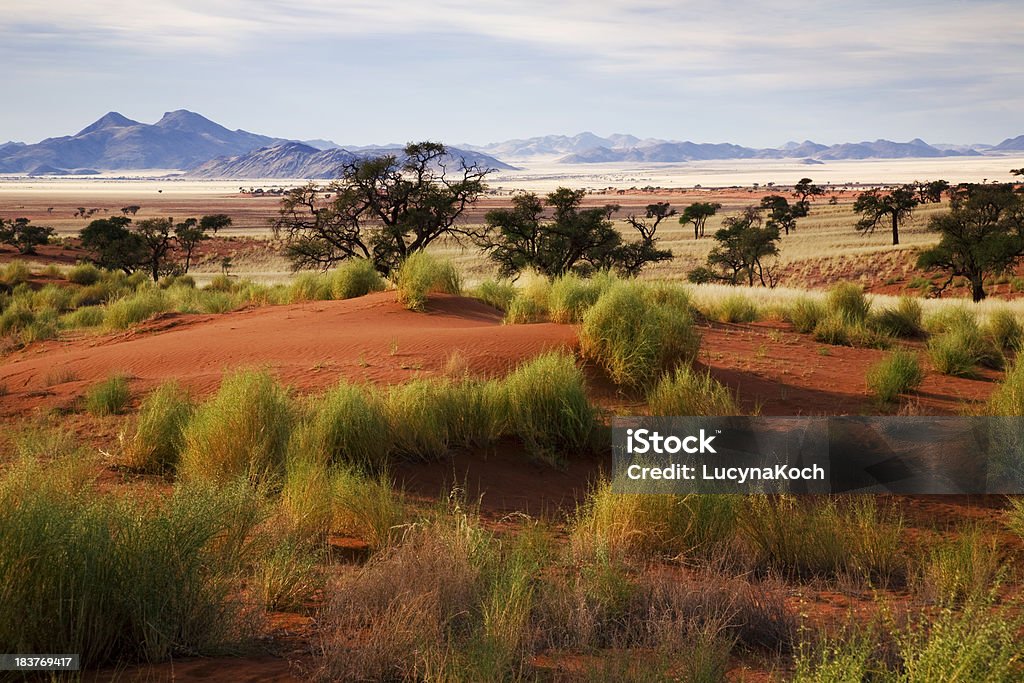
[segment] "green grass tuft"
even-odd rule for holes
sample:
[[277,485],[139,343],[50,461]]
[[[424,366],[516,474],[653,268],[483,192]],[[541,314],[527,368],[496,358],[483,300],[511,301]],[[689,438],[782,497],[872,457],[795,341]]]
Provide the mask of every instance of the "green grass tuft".
[[438,292],[450,294],[461,294],[461,279],[450,261],[442,261],[420,250],[408,256],[399,267],[395,277],[395,282],[398,292],[398,301],[409,310],[424,310],[429,294]]
[[85,408],[92,415],[101,416],[122,414],[127,407],[130,397],[130,393],[127,376],[122,375],[114,375],[106,380],[91,387],[85,395]]
[[885,359],[869,368],[866,378],[869,391],[882,403],[888,403],[894,401],[899,395],[917,388],[923,382],[924,374],[919,362],[917,354],[909,351],[894,351]]
[[664,375],[647,395],[648,408],[651,415],[668,416],[726,416],[739,415],[740,411],[729,389],[712,378],[709,372],[698,372],[687,366],[681,366],[671,373]]
[[134,434],[124,447],[124,464],[135,471],[154,473],[172,471],[175,467],[184,444],[184,431],[195,409],[194,403],[186,390],[174,380],[163,383],[142,400]]
[[344,262],[337,268],[327,274],[330,285],[331,296],[335,299],[346,299],[363,296],[372,292],[381,291],[386,288],[386,283],[374,267],[372,261],[365,259],[351,259]]

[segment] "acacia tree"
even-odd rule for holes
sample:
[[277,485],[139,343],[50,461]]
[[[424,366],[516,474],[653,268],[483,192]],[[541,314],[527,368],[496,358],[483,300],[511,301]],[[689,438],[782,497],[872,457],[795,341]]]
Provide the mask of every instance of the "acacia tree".
[[150,218],[137,222],[134,234],[138,237],[142,247],[140,265],[145,266],[149,272],[154,282],[158,281],[161,274],[166,272],[169,255],[174,245],[175,236],[173,218]]
[[872,234],[876,226],[884,220],[889,221],[891,225],[893,245],[899,245],[899,228],[912,214],[919,202],[915,195],[914,187],[910,185],[904,185],[884,195],[877,189],[873,189],[860,195],[855,202],[853,207],[854,211],[862,216],[856,225],[857,229],[868,234]]
[[928,270],[939,269],[949,272],[949,278],[937,290],[940,295],[957,276],[966,278],[970,282],[973,302],[982,301],[986,296],[984,284],[986,277],[1008,271],[1024,257],[1024,195],[1014,192],[1012,184],[966,186],[952,196],[950,213],[933,217],[929,223],[929,230],[940,234],[939,244],[921,253],[918,259],[917,267]]
[[938,203],[942,201],[942,194],[950,190],[950,184],[944,180],[935,180],[927,182],[915,182],[914,186],[917,192],[917,199],[920,204],[930,203]]
[[685,225],[689,223],[693,224],[695,239],[698,239],[704,235],[705,227],[708,218],[716,214],[718,210],[722,208],[721,204],[717,202],[696,202],[685,208],[679,219],[680,225]]
[[[485,229],[476,235],[476,242],[498,266],[500,275],[512,278],[526,268],[532,268],[549,277],[556,277],[572,271],[585,273],[594,270],[613,269],[626,276],[635,276],[648,263],[673,258],[670,251],[657,249],[656,229],[660,222],[674,213],[667,203],[649,204],[643,218],[631,215],[627,220],[640,234],[640,240],[626,243],[610,219],[620,206],[613,204],[590,208],[580,207],[586,192],[562,187],[547,195],[543,201],[534,193],[525,193],[514,196],[511,208],[492,210],[485,215]],[[552,220],[544,221],[545,205],[553,210]]]
[[36,254],[36,247],[47,244],[50,238],[54,233],[54,229],[50,227],[31,225],[30,219],[21,217],[10,221],[0,220],[0,244],[8,244],[14,247],[23,255]]
[[132,220],[124,216],[112,216],[108,218],[95,220],[80,231],[81,246],[92,253],[94,263],[102,268],[122,270],[127,273],[131,273],[138,269],[144,258],[144,247],[140,237],[129,229]]
[[755,281],[766,287],[774,287],[777,283],[777,277],[771,266],[771,262],[778,254],[779,228],[775,225],[762,225],[762,217],[757,207],[748,207],[739,215],[726,218],[721,228],[713,236],[718,243],[707,256],[707,265],[696,269],[688,275],[692,282],[724,281],[735,286],[745,279],[749,286],[754,286]]
[[795,211],[798,217],[806,216],[809,212],[810,208],[810,198],[823,195],[825,194],[825,190],[819,186],[814,184],[812,179],[806,177],[799,180],[794,187],[793,196],[799,198]]
[[790,205],[787,199],[780,195],[769,195],[762,198],[760,207],[769,211],[766,224],[783,230],[787,236],[791,230],[795,230],[797,217],[804,215],[795,205]]
[[443,144],[431,142],[407,144],[401,158],[393,155],[355,159],[343,166],[340,179],[323,186],[314,183],[286,192],[273,228],[275,236],[285,235],[288,253],[295,268],[310,267],[325,269],[342,260],[355,257],[370,258],[377,269],[386,275],[411,253],[422,249],[441,236],[467,236],[467,232],[456,227],[456,221],[485,189],[484,179],[491,170],[459,159],[453,172],[448,169],[452,159]]

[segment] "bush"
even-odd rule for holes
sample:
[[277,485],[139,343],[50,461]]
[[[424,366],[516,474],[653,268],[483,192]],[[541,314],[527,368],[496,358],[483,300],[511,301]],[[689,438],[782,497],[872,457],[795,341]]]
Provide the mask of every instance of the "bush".
[[458,295],[461,291],[460,277],[450,261],[441,261],[422,251],[418,251],[409,255],[399,267],[395,279],[399,302],[410,310],[424,310],[429,294],[437,292]]
[[648,409],[651,415],[668,416],[728,416],[739,415],[740,411],[729,389],[712,378],[709,372],[700,373],[687,366],[682,366],[663,376],[647,396]]
[[156,289],[146,289],[117,300],[107,305],[104,323],[108,328],[117,330],[126,329],[132,325],[143,321],[169,309],[169,300],[163,291]]
[[681,290],[665,287],[647,287],[635,282],[620,282],[610,287],[584,316],[579,342],[583,354],[603,367],[618,385],[645,386],[655,380],[661,372],[694,359],[699,349],[700,337],[693,323],[688,301]]
[[32,299],[32,307],[37,310],[51,308],[59,312],[63,312],[69,310],[72,306],[72,291],[65,287],[53,284],[49,284],[33,294]]
[[508,311],[517,293],[515,285],[506,281],[486,280],[477,287],[475,294],[476,297],[489,305],[502,311]]
[[326,276],[320,273],[306,273],[297,274],[289,287],[289,302],[296,303],[310,301],[328,300],[332,298],[331,283]]
[[986,536],[977,526],[963,531],[954,540],[944,540],[929,548],[920,571],[918,590],[928,599],[947,604],[956,604],[971,600],[984,599],[995,587],[1004,573],[1003,556],[998,547],[996,536]]
[[1003,416],[1024,416],[1024,364],[1018,361],[1009,367],[1002,382],[997,385],[989,400],[986,413],[990,415]]
[[92,285],[98,282],[101,276],[101,271],[94,265],[87,263],[81,263],[69,269],[66,273],[66,279],[75,284],[86,286]]
[[365,542],[375,551],[391,546],[401,537],[406,519],[405,502],[401,494],[392,487],[384,476],[370,477],[343,465],[329,471],[329,480],[331,508],[331,526],[334,531],[356,537]]
[[927,352],[933,365],[939,373],[956,376],[971,376],[975,374],[975,367],[979,364],[997,368],[1002,367],[1004,359],[1002,355],[982,333],[975,320],[971,317],[961,319],[931,337],[928,341]]
[[802,297],[794,301],[783,313],[784,317],[797,331],[806,335],[811,333],[824,318],[826,313],[824,305],[819,301],[806,297]]
[[505,324],[523,324],[541,322],[547,319],[550,311],[550,300],[551,284],[547,279],[538,278],[528,283],[526,287],[519,291],[508,307],[505,319]]
[[313,404],[311,415],[298,426],[293,434],[290,450],[312,456],[320,463],[347,464],[358,466],[371,471],[383,470],[391,448],[390,439],[391,431],[384,405],[375,394],[371,394],[364,388],[342,382],[327,392]]
[[158,662],[177,655],[211,653],[248,635],[238,595],[249,546],[243,541],[259,519],[259,506],[251,494],[236,487],[217,489],[178,488],[166,502],[147,497],[98,494],[88,486],[66,486],[61,481],[60,465],[41,466],[24,460],[0,479],[0,574],[4,597],[0,602],[0,648],[7,652],[68,652],[80,654],[82,667],[89,668],[120,662]]
[[361,296],[385,289],[386,283],[374,267],[372,262],[367,259],[349,259],[328,274],[332,298],[337,299],[347,299]]
[[1021,342],[1024,337],[1024,328],[1016,316],[1007,309],[999,309],[990,315],[985,328],[985,333],[997,349],[1004,352],[1011,351],[1016,352],[1020,348]]
[[27,265],[22,261],[12,261],[5,266],[0,268],[0,283],[10,288],[12,288],[19,284],[26,282],[31,276],[31,271]]
[[919,300],[909,297],[901,297],[896,307],[891,309],[886,309],[879,313],[874,322],[874,326],[882,332],[891,336],[903,338],[914,338],[922,336],[923,332],[922,319],[922,308]]
[[103,324],[105,319],[105,311],[103,307],[99,306],[85,306],[71,312],[62,317],[61,324],[63,327],[71,329],[97,327]]
[[595,424],[595,412],[587,399],[584,378],[571,355],[558,352],[550,352],[524,363],[506,377],[503,383],[507,402],[507,417],[511,432],[521,438],[534,454],[558,460],[564,451],[583,447],[587,443]]
[[243,475],[254,481],[260,481],[282,473],[294,412],[289,394],[267,372],[239,371],[226,377],[216,395],[198,408],[185,431],[184,447],[179,462],[179,474],[186,480],[205,480],[224,482]]
[[861,287],[850,283],[841,283],[832,287],[829,291],[826,298],[826,308],[830,311],[836,313],[847,323],[863,323],[867,321],[870,310],[870,303],[866,298]]
[[122,375],[115,375],[90,388],[85,395],[85,405],[88,412],[93,415],[97,416],[116,415],[124,412],[130,399],[130,393],[127,376]]
[[838,345],[873,348],[887,348],[891,342],[891,337],[871,327],[864,321],[851,321],[844,315],[833,312],[818,322],[813,331],[814,337],[817,341],[833,345]]
[[134,436],[128,440],[124,449],[124,461],[126,466],[140,472],[158,473],[174,470],[184,443],[184,434],[187,424],[196,407],[185,389],[173,380],[163,383],[142,400]]
[[582,319],[584,313],[596,302],[600,295],[604,291],[615,282],[614,276],[606,273],[601,273],[586,279],[574,274],[567,274],[554,279],[551,284],[548,296],[548,307],[551,321],[562,324],[579,323]]
[[714,315],[717,320],[728,323],[747,323],[757,321],[760,317],[760,312],[757,306],[746,297],[735,294],[730,294],[720,301],[714,308]]
[[874,394],[880,402],[887,403],[895,400],[898,395],[917,388],[925,378],[916,353],[905,351],[895,351],[884,360],[874,365],[868,370],[866,379],[869,391]]

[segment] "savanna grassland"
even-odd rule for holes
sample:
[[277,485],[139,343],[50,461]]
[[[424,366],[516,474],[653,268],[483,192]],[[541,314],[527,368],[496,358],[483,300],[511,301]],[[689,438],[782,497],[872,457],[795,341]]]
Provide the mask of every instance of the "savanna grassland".
[[[705,261],[713,245],[673,219],[659,227],[660,245],[676,255],[631,280],[608,274],[501,280],[478,250],[444,240],[408,260],[387,279],[359,260],[322,273],[292,274],[268,227],[281,199],[244,193],[219,196],[9,197],[2,213],[54,226],[59,236],[32,258],[0,251],[0,425],[0,647],[8,652],[81,652],[90,679],[468,681],[1015,681],[1023,677],[1024,504],[1006,497],[641,496],[612,494],[608,482],[610,417],[617,415],[895,415],[1024,414],[1024,367],[1016,359],[1024,334],[1017,273],[992,279],[985,302],[973,305],[958,282],[939,299],[925,296],[944,276],[915,269],[917,253],[937,240],[925,227],[947,202],[919,206],[893,248],[884,229],[861,235],[850,190],[818,198],[793,232],[781,238],[777,288],[690,284],[684,275]],[[82,204],[108,214],[138,203],[138,218],[228,213],[232,228],[203,244],[192,273],[160,280],[87,266],[74,234],[88,222],[72,215]],[[724,207],[707,225],[708,235],[764,192],[735,189],[588,194],[583,205],[620,204],[616,225],[653,202],[719,201]],[[509,198],[485,195],[464,219],[469,225]]]

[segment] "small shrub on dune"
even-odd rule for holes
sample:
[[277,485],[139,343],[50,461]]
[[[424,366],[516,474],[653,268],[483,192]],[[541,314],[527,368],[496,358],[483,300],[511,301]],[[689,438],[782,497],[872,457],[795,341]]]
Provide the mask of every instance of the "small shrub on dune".
[[663,371],[693,359],[699,349],[699,334],[695,328],[685,292],[671,287],[647,287],[637,282],[622,282],[611,286],[585,314],[580,334],[580,345],[584,355],[602,366],[617,384],[629,386],[649,385]]
[[36,315],[28,305],[18,302],[9,306],[0,313],[0,335],[9,335],[19,333],[27,328],[35,321]]
[[124,413],[130,399],[130,393],[127,376],[121,375],[115,375],[90,388],[85,395],[85,407],[90,414],[98,416],[114,415]]
[[548,299],[550,320],[562,324],[579,323],[583,315],[597,300],[602,292],[608,288],[615,280],[614,276],[606,273],[600,273],[590,278],[583,278],[575,274],[567,274],[554,279],[551,285]]
[[185,432],[185,444],[179,460],[179,475],[186,480],[225,482],[243,475],[256,482],[282,473],[295,410],[288,392],[267,372],[239,371],[226,377],[215,395],[197,409]]
[[503,383],[507,399],[507,417],[510,431],[521,439],[536,454],[558,460],[565,451],[582,448],[587,442],[595,425],[595,412],[587,398],[584,378],[571,355],[558,352],[550,352],[524,363],[506,377]]
[[69,269],[65,275],[66,280],[75,284],[85,286],[93,285],[99,281],[101,276],[101,272],[96,266],[86,263],[81,263]]
[[985,334],[992,342],[995,347],[1004,352],[1011,351],[1015,352],[1020,348],[1022,339],[1024,339],[1024,328],[1016,316],[1007,309],[999,309],[990,315],[984,329]]
[[977,322],[975,314],[960,305],[949,305],[925,317],[923,324],[926,331],[931,335],[935,335],[955,329],[965,327],[977,327]]
[[798,332],[806,334],[813,332],[819,323],[826,317],[827,313],[825,306],[819,301],[806,297],[799,297],[784,312],[784,318],[791,323]]
[[519,290],[507,309],[505,320],[505,324],[526,324],[540,322],[547,320],[550,312],[550,300],[551,284],[547,279],[538,277],[527,284],[523,289]]
[[163,291],[156,289],[146,289],[117,300],[107,305],[105,319],[105,324],[109,329],[120,330],[126,329],[132,325],[145,321],[159,313],[166,311],[169,307],[169,299]]
[[42,309],[37,314],[31,324],[24,328],[19,335],[22,344],[26,345],[36,341],[40,341],[55,338],[59,332],[59,315],[55,309]]
[[732,294],[722,299],[714,308],[714,315],[720,322],[731,323],[743,323],[754,322],[760,319],[760,312],[757,306],[746,297],[740,295]]
[[515,285],[510,282],[502,280],[486,280],[477,287],[474,294],[478,299],[499,310],[507,312],[516,296],[517,292]]
[[873,322],[875,327],[884,333],[898,338],[916,338],[922,336],[924,331],[922,323],[922,308],[920,303],[917,299],[909,297],[901,297],[896,307],[883,310],[876,317]]
[[663,376],[646,397],[651,415],[672,416],[726,416],[739,415],[740,411],[729,389],[712,378],[709,372],[698,372],[688,366],[682,366]]
[[328,391],[313,404],[310,414],[294,431],[290,448],[314,455],[323,463],[346,463],[364,468],[369,471],[380,471],[386,464],[386,460],[391,448],[390,439],[390,427],[384,405],[375,394],[371,394],[365,388],[343,382]]
[[331,295],[335,299],[346,299],[363,296],[372,292],[381,291],[386,288],[386,283],[370,261],[366,259],[352,259],[344,262],[341,266],[328,273]]
[[327,277],[320,273],[307,273],[297,274],[289,287],[289,302],[294,303],[327,300],[332,299],[331,284]]
[[864,321],[852,322],[842,315],[837,313],[831,313],[819,321],[813,331],[814,339],[825,344],[857,347],[876,348],[887,348],[891,343],[891,337],[871,327]]
[[72,300],[73,294],[71,289],[53,284],[48,284],[40,290],[34,293],[32,297],[32,305],[34,309],[39,310],[51,308],[59,312],[64,312],[68,310],[72,307]]
[[406,504],[401,492],[395,489],[384,475],[369,476],[343,465],[329,471],[331,511],[330,523],[333,531],[353,536],[365,542],[374,550],[379,550],[394,544],[401,537],[407,518]]
[[28,281],[31,276],[31,269],[22,261],[12,261],[5,266],[0,267],[0,283],[8,287],[12,288],[17,285]]
[[974,375],[976,366],[981,365],[996,368],[1002,367],[1005,358],[982,333],[973,317],[950,327],[930,337],[927,344],[927,352],[930,360],[938,372],[949,375],[966,377]]
[[863,323],[868,319],[871,305],[865,296],[862,288],[851,283],[841,283],[831,288],[828,292],[826,299],[826,306],[829,311],[839,314],[843,320],[849,323]]
[[61,319],[61,326],[70,329],[97,327],[103,325],[105,317],[105,311],[103,307],[99,306],[86,306],[77,309],[65,315]]
[[169,381],[162,384],[144,398],[141,404],[134,434],[126,443],[124,450],[124,462],[127,467],[140,472],[159,473],[173,470],[184,445],[184,432],[195,406],[187,391],[175,381]]
[[448,261],[441,261],[421,250],[408,256],[399,267],[395,277],[395,282],[398,292],[398,301],[409,310],[423,310],[431,293],[461,294],[461,280],[452,263]]
[[888,403],[894,401],[899,395],[917,388],[925,378],[916,353],[905,351],[895,351],[884,360],[869,368],[866,379],[868,388],[881,403]]
[[199,310],[204,313],[209,313],[220,314],[229,312],[235,309],[235,299],[230,295],[225,293],[213,291],[206,292],[200,290],[198,300]]

